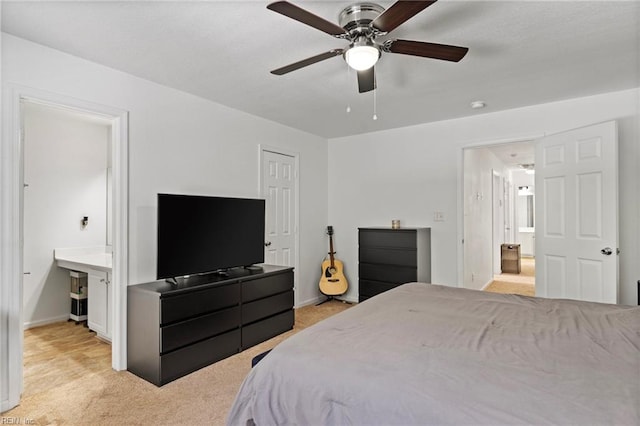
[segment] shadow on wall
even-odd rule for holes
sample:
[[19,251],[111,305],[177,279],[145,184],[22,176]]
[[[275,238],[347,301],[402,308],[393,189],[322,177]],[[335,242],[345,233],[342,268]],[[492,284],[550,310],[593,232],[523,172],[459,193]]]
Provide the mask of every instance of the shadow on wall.
[[[42,322],[62,321],[65,317],[61,317],[58,311],[52,311],[52,306],[56,307],[65,304],[69,306],[70,312],[71,304],[69,294],[69,287],[70,279],[68,271],[56,266],[52,256],[52,260],[49,266],[45,272],[41,274],[32,273],[25,275],[25,281],[32,279],[37,280],[39,275],[41,277],[39,281],[30,284],[36,287],[36,291],[30,292],[31,296],[31,300],[25,301],[25,306],[33,306],[33,312],[29,313],[25,312],[24,318],[38,318]],[[25,328],[41,325],[38,321],[37,323],[25,323]]]

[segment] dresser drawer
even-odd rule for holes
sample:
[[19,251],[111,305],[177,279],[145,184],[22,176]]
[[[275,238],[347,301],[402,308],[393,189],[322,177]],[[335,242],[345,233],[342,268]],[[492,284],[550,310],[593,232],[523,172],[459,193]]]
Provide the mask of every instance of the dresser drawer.
[[293,271],[289,271],[286,273],[270,276],[258,279],[245,281],[241,283],[242,287],[242,303],[247,302],[284,292],[293,288],[294,277],[293,276]]
[[167,326],[161,328],[160,351],[162,354],[181,347],[222,333],[238,327],[240,322],[240,307],[236,306],[231,308],[226,309],[194,318]]
[[279,314],[248,326],[243,326],[242,331],[242,348],[243,350],[262,342],[270,338],[292,329],[294,324],[294,313],[293,308]]
[[161,299],[160,320],[161,325],[165,325],[217,310],[238,305],[240,302],[240,286],[237,282],[233,284],[212,287],[207,289],[190,292],[187,294],[176,296],[172,296]]
[[402,283],[388,283],[375,281],[363,280],[359,280],[359,296],[361,297],[368,298],[402,285]]
[[417,279],[417,272],[416,268],[410,267],[390,265],[380,265],[376,264],[360,263],[359,266],[359,279],[364,280],[377,281],[400,284],[416,281]]
[[375,248],[360,246],[359,249],[359,256],[360,262],[369,263],[415,267],[417,266],[417,251],[413,249],[380,248],[376,247]]
[[416,230],[390,230],[360,229],[359,236],[359,245],[369,247],[384,247],[407,248],[416,249]]
[[235,354],[240,351],[241,336],[240,329],[231,331],[172,352],[161,356],[160,359],[161,366],[160,371],[160,383],[154,383],[158,386],[169,382],[208,365]]
[[242,305],[242,324],[245,325],[253,322],[279,313],[289,309],[294,305],[294,293],[292,289],[283,293],[247,303]]

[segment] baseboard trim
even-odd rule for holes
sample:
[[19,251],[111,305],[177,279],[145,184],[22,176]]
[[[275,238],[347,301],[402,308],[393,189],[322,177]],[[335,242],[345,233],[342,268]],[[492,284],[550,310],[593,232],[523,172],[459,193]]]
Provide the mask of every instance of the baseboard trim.
[[302,302],[296,306],[294,307],[297,308],[301,308],[307,306],[316,304],[325,299],[323,298],[325,297],[319,296],[316,297],[311,299],[307,299],[307,300]]
[[68,313],[64,315],[62,315],[45,319],[28,322],[25,322],[23,328],[25,330],[32,328],[38,327],[55,323],[60,322],[66,321],[70,318]]
[[484,291],[492,284],[494,280],[492,279],[489,281],[481,287],[480,291]]
[[[305,301],[300,303],[299,305],[295,306],[295,308],[300,308],[311,305],[315,305],[325,300],[326,296],[322,295],[311,299],[309,299]],[[353,300],[351,298],[347,298],[335,297],[334,300],[345,302],[351,304],[355,304],[359,303],[357,299]]]

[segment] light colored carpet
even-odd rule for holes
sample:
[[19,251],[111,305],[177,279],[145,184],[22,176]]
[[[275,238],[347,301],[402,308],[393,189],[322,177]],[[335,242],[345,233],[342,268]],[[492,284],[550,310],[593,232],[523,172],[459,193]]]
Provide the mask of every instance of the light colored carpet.
[[534,258],[521,258],[521,274],[512,274],[504,273],[494,276],[494,280],[485,288],[485,291],[497,293],[510,294],[518,294],[528,296],[535,296],[535,262]]
[[[117,372],[110,369],[110,346],[100,342],[84,328],[70,323],[63,323],[31,329],[25,332],[25,363],[24,378],[25,388],[20,406],[3,414],[3,418],[11,418],[35,425],[222,425],[242,382],[251,368],[251,359],[258,354],[270,349],[287,337],[323,319],[348,308],[347,304],[335,300],[318,306],[308,306],[296,310],[295,328],[290,331],[163,386],[159,388],[126,371]],[[66,333],[70,334],[68,338],[59,338]]]

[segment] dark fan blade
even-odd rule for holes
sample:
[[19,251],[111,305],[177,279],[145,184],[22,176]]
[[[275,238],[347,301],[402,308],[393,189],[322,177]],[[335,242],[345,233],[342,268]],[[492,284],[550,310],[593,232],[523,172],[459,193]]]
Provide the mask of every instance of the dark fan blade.
[[335,49],[309,58],[308,58],[286,66],[271,71],[272,74],[278,75],[282,75],[321,61],[343,54],[343,49]]
[[267,8],[288,17],[334,36],[338,36],[347,35],[343,28],[303,9],[286,1],[278,1],[268,5]]
[[402,0],[396,2],[370,23],[370,26],[382,32],[389,33],[400,25],[426,8],[436,2],[436,0],[430,1],[406,1]]
[[358,80],[359,93],[364,93],[376,89],[376,84],[374,66],[366,70],[360,71],[357,72]]
[[461,60],[465,56],[469,48],[463,47],[407,40],[393,40],[385,44],[385,50],[394,53],[410,55],[457,62]]

